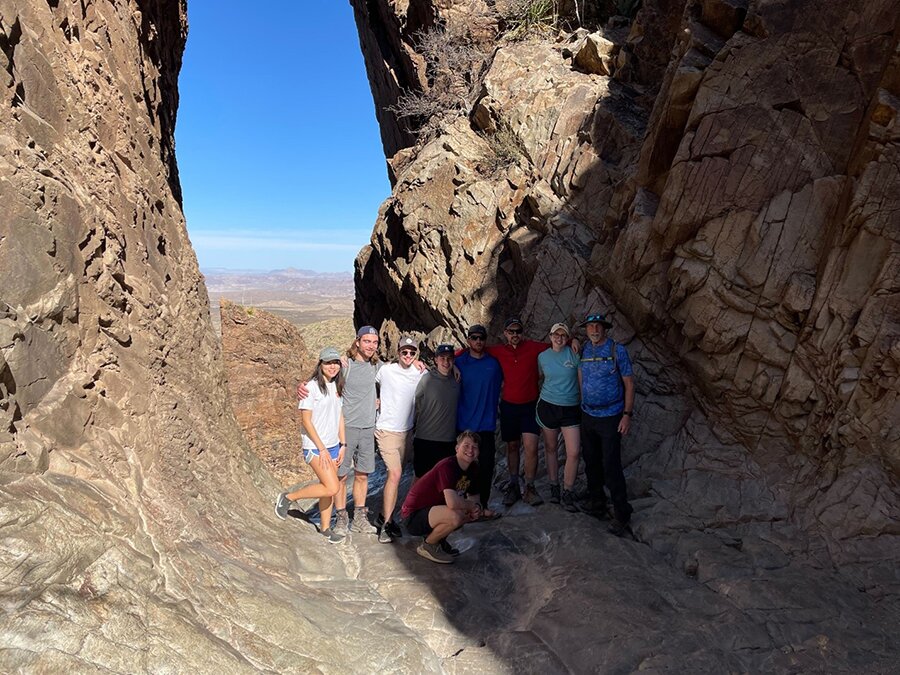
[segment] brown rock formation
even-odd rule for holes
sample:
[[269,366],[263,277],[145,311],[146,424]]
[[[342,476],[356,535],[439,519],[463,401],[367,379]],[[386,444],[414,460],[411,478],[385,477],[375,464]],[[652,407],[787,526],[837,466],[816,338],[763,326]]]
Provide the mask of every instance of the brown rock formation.
[[[570,42],[499,43],[470,118],[460,117],[433,139],[388,160],[397,171],[393,195],[383,204],[370,246],[357,260],[357,322],[381,322],[387,335],[409,330],[462,336],[465,325],[481,321],[495,330],[507,313],[523,314],[536,338],[555,320],[573,321],[587,309],[609,309],[616,318],[615,338],[627,343],[637,362],[639,424],[626,449],[633,492],[639,497],[638,536],[709,588],[732,594],[739,568],[760,570],[745,549],[764,541],[810,571],[804,601],[815,605],[818,585],[848,598],[864,590],[870,610],[880,598],[898,616],[897,550],[900,546],[900,299],[900,241],[897,103],[900,92],[900,6],[897,2],[793,3],[691,0],[679,3],[645,2],[614,60],[613,78],[582,72]],[[519,145],[517,160],[496,171],[484,170],[496,149],[493,133],[511,129]],[[774,571],[761,574],[779,599],[788,603],[792,585]],[[762,589],[749,581],[737,603],[749,609]],[[815,575],[823,564],[841,567],[838,579]],[[440,21],[456,20],[436,9]]]
[[316,359],[307,349],[300,330],[288,321],[261,310],[246,308],[222,298],[220,305],[222,336],[222,348],[228,393],[236,419],[250,447],[285,488],[314,477],[299,451],[302,426],[296,406],[296,384],[307,379],[315,366]]
[[[251,672],[256,671],[309,672],[323,662],[348,671],[360,667],[358,652],[335,650],[318,638],[323,621],[362,646],[373,672],[388,664],[411,671],[436,670],[434,653],[393,616],[393,610],[349,568],[306,527],[276,520],[270,511],[278,487],[246,445],[229,407],[217,342],[210,323],[206,292],[185,231],[173,154],[178,70],[187,27],[183,2],[85,0],[79,3],[0,0],[0,371],[0,660],[3,672]],[[358,622],[359,607],[366,607],[367,622]]]

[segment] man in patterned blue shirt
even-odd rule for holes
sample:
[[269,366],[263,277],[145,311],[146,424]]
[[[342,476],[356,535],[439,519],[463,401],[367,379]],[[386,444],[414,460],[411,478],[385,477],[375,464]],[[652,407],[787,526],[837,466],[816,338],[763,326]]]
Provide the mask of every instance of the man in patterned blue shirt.
[[613,326],[602,314],[589,314],[581,325],[586,327],[588,340],[583,348],[578,373],[582,399],[582,446],[589,494],[583,510],[600,515],[606,513],[606,498],[603,490],[604,482],[609,491],[615,517],[608,530],[618,537],[625,533],[633,510],[627,499],[626,486],[621,460],[621,437],[629,432],[634,400],[634,380],[631,361],[625,348],[606,336],[606,331]]

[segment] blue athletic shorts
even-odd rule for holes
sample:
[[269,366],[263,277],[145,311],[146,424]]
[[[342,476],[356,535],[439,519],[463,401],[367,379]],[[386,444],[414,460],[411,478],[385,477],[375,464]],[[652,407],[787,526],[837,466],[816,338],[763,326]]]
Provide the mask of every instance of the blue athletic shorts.
[[[319,457],[319,453],[318,449],[303,449],[304,457],[305,461],[310,464],[313,458]],[[339,444],[327,449],[332,459],[336,462],[340,453],[340,444]]]

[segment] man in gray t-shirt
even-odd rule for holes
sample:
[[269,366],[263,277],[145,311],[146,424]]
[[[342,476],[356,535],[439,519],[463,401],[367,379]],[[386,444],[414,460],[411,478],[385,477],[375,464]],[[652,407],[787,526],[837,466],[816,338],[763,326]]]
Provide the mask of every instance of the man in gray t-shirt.
[[[376,373],[382,364],[376,356],[379,343],[379,334],[373,326],[363,326],[357,333],[357,337],[347,352],[347,361],[343,369],[345,380],[342,396],[342,407],[347,445],[342,463],[338,470],[340,485],[334,500],[334,532],[345,535],[348,531],[375,534],[377,530],[368,519],[366,503],[368,484],[368,475],[374,471],[375,465]],[[354,502],[354,516],[351,524],[347,512],[347,481],[351,471],[354,475],[352,490]],[[308,394],[302,384],[298,389],[298,394],[302,399]]]
[[424,375],[417,386],[415,398],[416,425],[413,444],[413,463],[415,476],[420,477],[429,471],[439,460],[454,454],[456,438],[456,417],[460,386],[453,373],[454,349],[453,345],[443,344],[436,347],[435,368]]

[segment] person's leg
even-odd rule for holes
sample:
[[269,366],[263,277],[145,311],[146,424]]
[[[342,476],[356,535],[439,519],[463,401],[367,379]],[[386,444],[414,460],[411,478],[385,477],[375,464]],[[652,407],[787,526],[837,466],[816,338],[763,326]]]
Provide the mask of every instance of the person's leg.
[[581,430],[580,426],[562,427],[562,432],[565,445],[566,457],[566,462],[564,472],[564,488],[572,491],[577,477],[578,464],[580,455],[581,437]]
[[353,430],[357,434],[356,443],[357,449],[354,466],[355,472],[352,491],[355,509],[366,509],[366,504],[368,481],[368,475],[374,471],[375,465],[375,455],[374,428]]
[[621,436],[618,431],[618,426],[621,415],[602,418],[603,467],[606,485],[609,490],[615,516],[618,521],[624,525],[628,523],[633,509],[628,502],[627,495],[627,488],[621,461]]
[[520,439],[507,441],[507,453],[508,469],[511,482],[518,482],[520,463]]
[[387,523],[391,520],[397,500],[402,470],[402,456],[405,443],[406,433],[401,433],[385,431],[376,431],[380,454],[385,464],[387,474],[383,492],[382,521]]
[[432,529],[431,533],[425,537],[425,542],[432,545],[436,544],[445,538],[454,531],[461,528],[464,524],[464,520],[461,513],[446,506],[435,506],[430,509],[428,515],[428,520],[429,524]]
[[319,498],[319,504],[321,519],[321,530],[326,530],[330,528],[334,495],[339,490],[339,483],[336,472],[323,466],[320,459],[318,456],[311,458],[310,465],[320,482],[311,484],[287,495],[287,499],[294,500],[312,498]]
[[491,430],[479,432],[479,457],[478,461],[479,469],[479,496],[483,511],[487,509],[492,487],[496,453],[495,432]]
[[524,448],[524,471],[526,484],[533,484],[535,480],[538,466],[538,458],[539,436],[535,433],[522,433],[522,445]]
[[582,418],[582,428],[583,450],[588,491],[588,500],[587,509],[591,511],[600,511],[605,508],[605,494],[603,490],[604,481],[601,420],[586,414]]
[[544,443],[545,459],[547,469],[548,479],[551,484],[558,484],[559,480],[558,439],[559,429],[554,429],[542,428],[542,434]]

